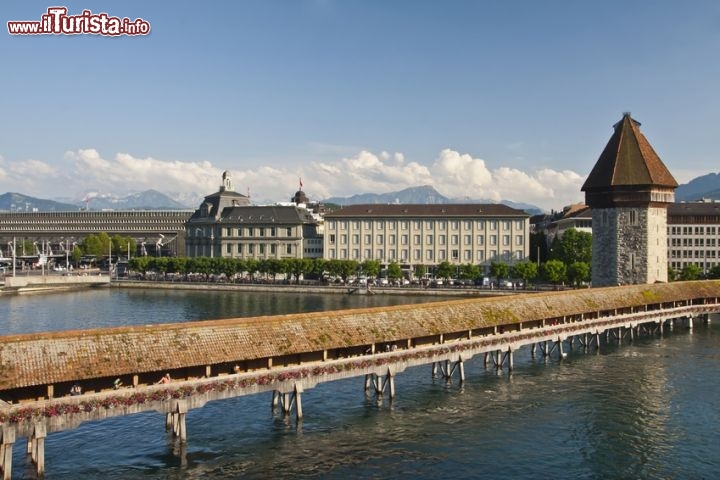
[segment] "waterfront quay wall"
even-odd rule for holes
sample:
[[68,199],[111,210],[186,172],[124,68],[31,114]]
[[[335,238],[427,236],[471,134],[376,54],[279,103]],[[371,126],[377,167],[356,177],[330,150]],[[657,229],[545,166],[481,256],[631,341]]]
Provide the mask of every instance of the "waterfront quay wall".
[[[167,426],[185,442],[185,413],[210,401],[273,391],[273,404],[302,418],[301,393],[321,382],[364,376],[366,389],[375,388],[376,393],[394,395],[393,377],[407,368],[431,364],[449,379],[456,372],[464,380],[463,363],[482,353],[500,368],[512,369],[512,353],[525,346],[540,346],[546,356],[556,348],[562,358],[563,342],[578,340],[599,347],[601,333],[612,333],[619,341],[627,331],[630,335],[660,330],[667,321],[708,315],[720,311],[720,281],[700,281],[519,295],[509,298],[477,298],[412,305],[185,323],[6,336],[0,338],[0,417],[0,468],[9,471],[8,454],[16,438],[28,437],[28,449],[34,449],[33,460],[41,459],[42,441],[48,433],[73,428],[85,421],[152,410],[167,414]],[[69,396],[69,387],[76,382],[84,387],[83,395]],[[173,382],[159,386],[154,382],[166,372],[171,374]],[[111,388],[116,377],[127,387]]]
[[238,283],[162,281],[149,280],[145,281],[113,279],[111,286],[118,288],[163,289],[206,291],[204,290],[223,291],[261,292],[337,294],[422,295],[448,297],[488,297],[510,295],[521,293],[530,293],[533,291],[491,289],[483,288],[439,288],[415,287],[410,288],[402,287],[373,286],[369,290],[355,286],[346,286],[282,283]]
[[4,285],[2,290],[6,293],[11,292],[19,292],[35,290],[42,290],[72,288],[78,288],[90,286],[106,285],[110,284],[110,277],[107,275],[27,275],[25,276],[7,276],[4,280]]

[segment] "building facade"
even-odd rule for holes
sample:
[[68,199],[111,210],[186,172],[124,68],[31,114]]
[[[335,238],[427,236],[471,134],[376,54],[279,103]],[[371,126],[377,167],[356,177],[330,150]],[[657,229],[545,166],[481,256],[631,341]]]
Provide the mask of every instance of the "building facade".
[[668,247],[669,266],[678,271],[691,264],[697,265],[704,274],[720,263],[720,203],[713,202],[672,203],[668,208]]
[[591,209],[583,204],[574,204],[564,208],[562,214],[558,214],[557,218],[547,224],[545,231],[547,238],[548,247],[555,238],[562,239],[564,232],[571,228],[577,231],[592,234],[592,218]]
[[592,210],[593,253],[592,262],[592,283],[595,287],[624,284],[664,282],[668,281],[667,234],[667,208],[674,200],[674,191],[678,184],[653,149],[639,129],[640,124],[626,113],[620,121],[614,125],[614,132],[582,188],[586,196],[586,203]]
[[[50,245],[52,252],[60,252],[76,243],[80,243],[90,234],[106,233],[111,236],[118,235],[132,238],[137,242],[138,250],[131,255],[182,255],[185,251],[185,224],[192,214],[192,210],[118,210],[112,211],[31,212],[23,213],[0,213],[0,257],[4,255],[11,256],[11,243],[16,240],[20,245],[27,242]],[[31,256],[37,252],[25,252]]]
[[499,204],[445,204],[425,205],[409,204],[375,205],[347,205],[325,215],[324,253],[326,259],[354,260],[359,261],[376,260],[383,264],[397,262],[405,269],[410,269],[415,265],[436,265],[444,261],[458,265],[470,263],[488,267],[492,261],[512,263],[528,258],[529,244],[529,215],[523,211]]
[[249,198],[233,190],[231,175],[227,171],[223,173],[222,184],[218,192],[206,196],[203,202],[186,223],[186,257],[221,257],[247,259],[322,258],[322,246],[321,223],[313,213],[302,205],[292,204],[264,206],[251,206]]

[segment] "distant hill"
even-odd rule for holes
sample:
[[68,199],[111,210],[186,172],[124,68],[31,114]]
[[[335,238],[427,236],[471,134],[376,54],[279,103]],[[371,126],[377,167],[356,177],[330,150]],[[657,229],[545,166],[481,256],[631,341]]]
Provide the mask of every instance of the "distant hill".
[[32,197],[18,193],[9,192],[4,194],[0,195],[0,211],[11,212],[58,212],[75,211],[79,210],[78,205],[74,205],[70,203],[65,203],[52,200],[42,199]]
[[[326,204],[350,205],[357,204],[432,204],[483,203],[487,204],[498,203],[491,200],[483,199],[457,198],[449,198],[441,194],[433,186],[425,185],[426,186],[411,187],[398,191],[381,194],[369,193],[359,194],[347,197],[332,197],[322,201]],[[499,203],[525,211],[530,214],[543,213],[539,207],[533,205],[513,202],[511,201],[503,200]]]
[[323,203],[334,203],[340,205],[367,204],[439,204],[452,203],[450,199],[441,194],[431,186],[425,186],[413,187],[398,191],[381,194],[370,193],[358,194],[347,197],[332,197],[323,201]]
[[693,201],[700,200],[704,198],[709,199],[720,200],[720,174],[716,173],[709,173],[709,174],[697,177],[686,184],[679,185],[675,193],[676,201]]
[[66,200],[61,201],[55,200],[41,199],[17,193],[7,193],[0,195],[0,211],[15,212],[59,212],[76,211],[87,208],[91,210],[168,210],[190,209],[195,207],[189,207],[155,190],[147,190],[147,191],[121,196],[110,194],[89,194],[87,203],[82,200]]

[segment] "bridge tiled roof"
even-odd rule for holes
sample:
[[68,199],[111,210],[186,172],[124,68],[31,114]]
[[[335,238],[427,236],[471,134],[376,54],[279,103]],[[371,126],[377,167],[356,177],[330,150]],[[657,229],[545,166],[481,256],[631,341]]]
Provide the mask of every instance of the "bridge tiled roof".
[[720,297],[720,281],[705,281],[619,287],[518,295],[513,297],[478,298],[391,307],[167,324],[6,336],[0,337],[0,390],[74,380],[110,377],[128,374],[256,359],[412,338],[456,332],[502,324],[508,324],[645,304]]

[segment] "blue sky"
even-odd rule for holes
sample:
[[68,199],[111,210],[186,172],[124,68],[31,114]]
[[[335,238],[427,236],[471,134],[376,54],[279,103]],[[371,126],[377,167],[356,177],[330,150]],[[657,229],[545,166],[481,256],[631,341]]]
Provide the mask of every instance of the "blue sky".
[[237,192],[250,193],[256,202],[289,200],[302,176],[305,191],[314,199],[368,192],[385,192],[430,183],[446,196],[527,202],[549,209],[584,200],[579,189],[624,111],[631,111],[659,155],[680,182],[717,170],[717,151],[720,127],[720,3],[712,1],[409,1],[332,1],[140,2],[57,2],[74,15],[84,10],[149,21],[152,32],[146,36],[48,35],[10,36],[5,25],[10,20],[38,20],[53,3],[9,0],[3,3],[0,42],[0,192],[11,191],[47,198],[81,198],[90,192],[123,193],[153,188],[172,195],[204,195],[216,190],[223,170],[231,170]]

